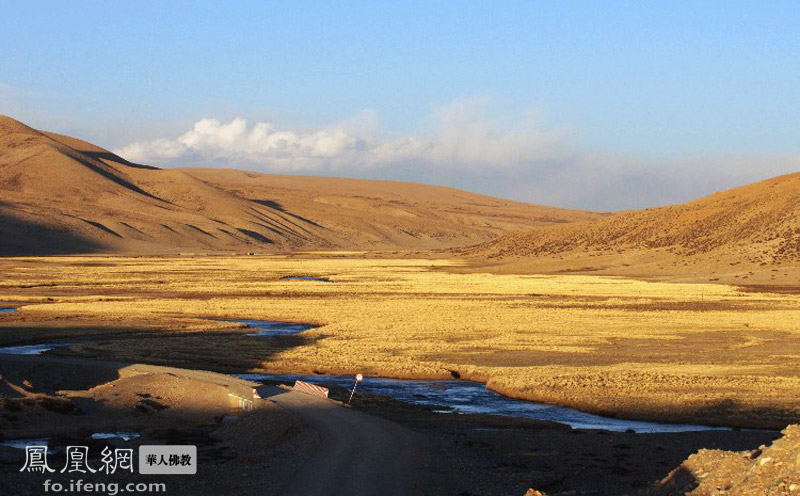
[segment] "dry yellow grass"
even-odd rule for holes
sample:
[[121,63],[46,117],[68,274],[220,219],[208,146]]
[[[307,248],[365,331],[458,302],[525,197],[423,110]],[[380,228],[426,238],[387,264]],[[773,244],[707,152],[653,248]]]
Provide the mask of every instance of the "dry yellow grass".
[[[728,285],[660,283],[613,277],[566,275],[531,276],[449,272],[458,262],[446,260],[392,260],[271,256],[267,257],[161,258],[89,257],[0,259],[0,300],[28,302],[17,315],[1,319],[0,343],[20,343],[54,336],[79,341],[72,352],[137,361],[225,369],[369,374],[396,377],[450,377],[452,371],[513,396],[630,417],[777,427],[800,419],[800,339],[800,296],[745,292]],[[271,339],[245,337],[240,326],[209,318],[238,318],[311,322],[321,326],[298,337]],[[282,280],[283,275],[326,276],[331,282]]]

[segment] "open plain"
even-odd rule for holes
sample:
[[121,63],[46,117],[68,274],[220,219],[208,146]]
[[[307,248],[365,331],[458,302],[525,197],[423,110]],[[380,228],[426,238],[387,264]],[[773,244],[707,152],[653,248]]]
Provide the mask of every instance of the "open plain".
[[[98,257],[7,258],[0,260],[0,300],[21,304],[17,313],[0,318],[0,346],[62,342],[72,345],[49,353],[233,372],[360,373],[399,378],[461,378],[484,382],[492,389],[510,396],[558,404],[601,414],[640,419],[750,427],[781,428],[800,419],[799,371],[800,296],[787,291],[780,293],[756,292],[721,284],[660,283],[608,276],[463,273],[463,264],[457,260],[367,258],[358,254],[321,253],[251,257]],[[233,318],[305,322],[318,326],[301,334],[265,339],[245,335],[249,330],[240,324],[215,320]],[[318,279],[290,279],[286,276],[313,276]]]

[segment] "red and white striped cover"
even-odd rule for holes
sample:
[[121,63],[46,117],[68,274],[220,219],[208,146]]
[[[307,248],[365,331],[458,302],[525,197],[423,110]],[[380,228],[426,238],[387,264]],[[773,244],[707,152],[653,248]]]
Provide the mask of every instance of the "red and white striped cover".
[[296,379],[293,389],[297,390],[304,393],[325,398],[328,398],[329,391],[327,388],[307,383]]

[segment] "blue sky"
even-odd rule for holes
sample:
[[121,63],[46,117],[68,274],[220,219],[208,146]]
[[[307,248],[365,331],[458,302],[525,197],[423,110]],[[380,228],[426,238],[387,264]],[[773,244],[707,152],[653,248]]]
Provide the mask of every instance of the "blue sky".
[[72,134],[157,165],[230,166],[266,171],[401,179],[444,184],[527,201],[597,209],[633,208],[674,202],[800,168],[800,2],[690,2],[574,2],[301,2],[28,2],[5,3],[0,21],[0,110],[33,126]]

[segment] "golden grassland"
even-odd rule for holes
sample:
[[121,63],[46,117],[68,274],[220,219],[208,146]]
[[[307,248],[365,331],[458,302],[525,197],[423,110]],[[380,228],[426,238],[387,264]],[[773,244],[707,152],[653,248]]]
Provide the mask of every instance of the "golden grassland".
[[[0,345],[53,341],[75,342],[69,353],[131,361],[230,370],[369,374],[405,378],[449,378],[453,375],[486,382],[490,388],[511,396],[565,405],[604,414],[638,418],[780,428],[800,419],[800,295],[745,292],[728,285],[648,282],[611,276],[456,273],[461,263],[454,260],[374,259],[303,256],[173,258],[113,257],[9,258],[0,260],[0,301],[24,302],[18,314],[0,318]],[[251,338],[239,324],[216,321],[214,317],[308,322],[320,326],[300,335],[277,338]],[[330,281],[284,280],[289,275],[317,275]]]

